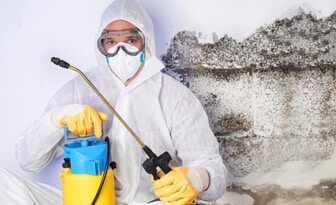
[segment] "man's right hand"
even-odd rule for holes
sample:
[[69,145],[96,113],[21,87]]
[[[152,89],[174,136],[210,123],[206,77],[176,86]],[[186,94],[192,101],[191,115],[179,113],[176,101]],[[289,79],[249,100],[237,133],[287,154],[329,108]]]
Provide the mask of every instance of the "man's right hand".
[[88,105],[84,106],[75,104],[76,105],[70,105],[58,108],[53,112],[52,117],[53,122],[59,126],[63,126],[67,124],[69,131],[77,135],[81,136],[85,136],[91,133],[94,128],[94,133],[97,138],[100,138],[102,135],[102,120],[107,120],[108,118],[106,114],[102,112],[96,110],[92,106]]

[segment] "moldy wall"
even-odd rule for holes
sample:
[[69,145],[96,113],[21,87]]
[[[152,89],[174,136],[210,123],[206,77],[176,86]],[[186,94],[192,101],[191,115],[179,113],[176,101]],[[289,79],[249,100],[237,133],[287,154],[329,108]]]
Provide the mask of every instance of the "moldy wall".
[[213,44],[199,44],[195,32],[180,31],[173,39],[166,55],[162,57],[166,65],[165,72],[184,83],[198,96],[208,114],[212,129],[221,145],[220,149],[224,162],[232,175],[231,184],[228,190],[237,193],[244,194],[251,198],[254,204],[285,204],[284,200],[292,204],[294,199],[302,204],[306,198],[312,199],[315,204],[326,204],[321,201],[335,203],[336,195],[335,191],[336,183],[336,172],[333,180],[328,176],[319,176],[320,181],[308,187],[299,183],[292,186],[285,186],[280,183],[257,183],[258,179],[251,185],[239,179],[255,173],[267,173],[280,168],[288,162],[304,162],[308,164],[307,169],[313,169],[316,164],[332,159],[334,154],[336,139],[336,89],[335,84],[336,72],[336,11],[330,17],[323,19],[317,19],[309,14],[301,13],[290,19],[278,20],[272,24],[258,29],[253,35],[239,43],[226,35]]

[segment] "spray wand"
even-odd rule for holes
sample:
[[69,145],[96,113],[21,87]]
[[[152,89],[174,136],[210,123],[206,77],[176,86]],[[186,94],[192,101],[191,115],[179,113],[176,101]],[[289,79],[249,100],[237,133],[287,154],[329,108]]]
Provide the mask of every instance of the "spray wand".
[[52,57],[51,60],[53,63],[61,67],[68,69],[70,69],[78,73],[88,84],[93,90],[109,109],[118,119],[129,132],[142,148],[149,158],[148,158],[144,161],[142,165],[146,172],[152,175],[155,180],[159,179],[157,168],[158,166],[165,174],[172,170],[171,169],[168,164],[171,159],[171,158],[170,154],[166,151],[160,155],[158,156],[147,146],[144,143],[133,130],[129,126],[119,114],[111,105],[106,99],[93,84],[82,71],[66,62],[66,61],[60,59],[56,57]]

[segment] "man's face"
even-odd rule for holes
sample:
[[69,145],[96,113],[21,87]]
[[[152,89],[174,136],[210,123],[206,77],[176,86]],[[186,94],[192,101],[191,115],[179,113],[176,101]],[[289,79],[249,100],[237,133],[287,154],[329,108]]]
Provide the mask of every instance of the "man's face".
[[[125,43],[135,47],[139,49],[142,49],[144,43],[140,36],[136,35],[132,35],[132,32],[127,32],[129,31],[133,31],[138,29],[132,24],[124,20],[116,20],[107,25],[104,30],[106,32],[111,32],[111,35],[108,36],[102,40],[103,47],[105,51],[107,51],[111,48],[115,46],[119,43]],[[119,35],[113,35],[114,31],[117,34]],[[119,30],[120,32],[119,34],[118,32]]]

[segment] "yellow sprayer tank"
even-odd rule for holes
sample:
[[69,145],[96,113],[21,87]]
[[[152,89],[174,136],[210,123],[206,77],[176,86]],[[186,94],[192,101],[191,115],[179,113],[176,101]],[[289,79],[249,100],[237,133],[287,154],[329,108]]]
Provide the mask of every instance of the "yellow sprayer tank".
[[[60,178],[61,176],[62,181],[63,201],[64,205],[90,205],[92,202],[96,194],[102,178],[103,173],[98,175],[86,174],[72,174],[70,168],[64,168],[63,172],[60,173]],[[99,196],[95,204],[98,205],[115,205],[114,179],[113,170],[109,167],[105,180],[103,187]]]
[[116,167],[114,161],[109,165],[109,140],[107,136],[105,141],[98,139],[94,136],[88,136],[73,138],[68,138],[68,129],[66,124],[64,127],[64,137],[66,141],[64,145],[64,161],[63,166],[64,170],[60,174],[62,182],[63,201],[64,205],[89,205],[93,204],[98,205],[115,205],[114,175],[112,170]]

